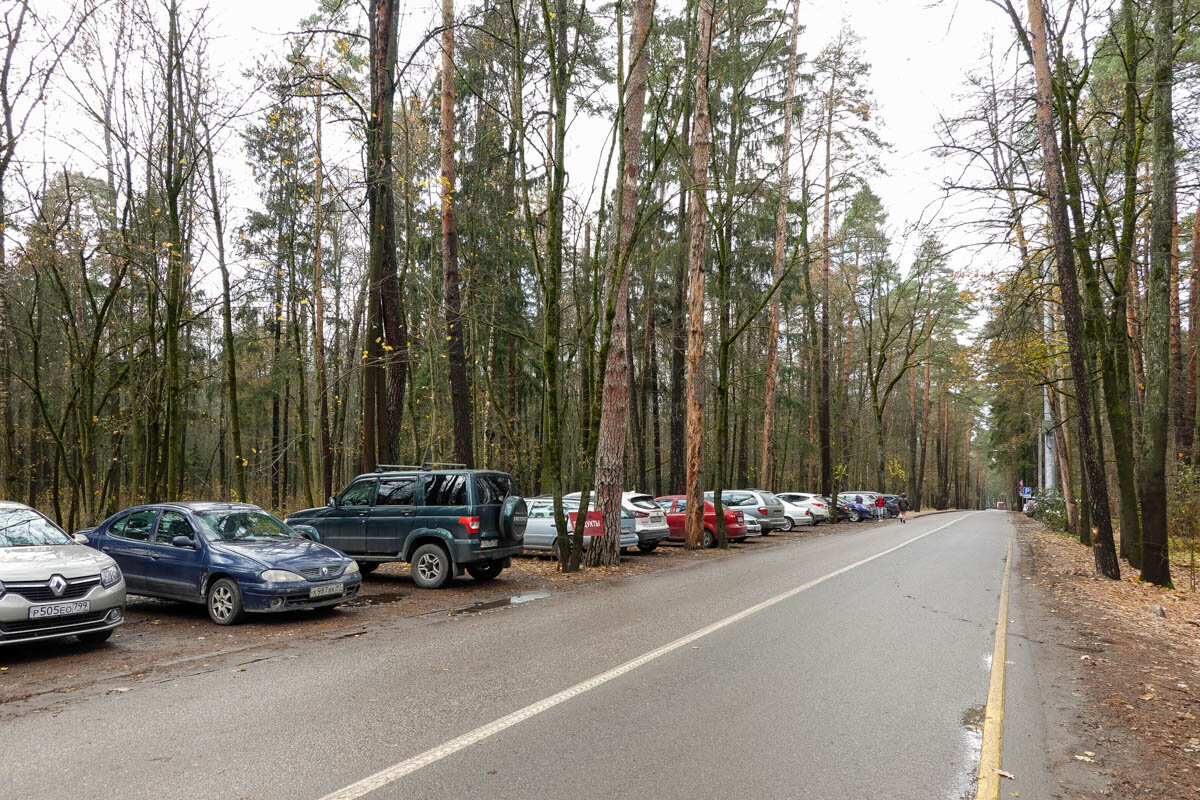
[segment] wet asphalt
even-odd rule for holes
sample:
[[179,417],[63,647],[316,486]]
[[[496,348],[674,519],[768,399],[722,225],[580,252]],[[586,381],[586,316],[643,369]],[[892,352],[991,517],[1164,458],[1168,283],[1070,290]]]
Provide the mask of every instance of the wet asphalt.
[[[971,796],[999,595],[1012,529],[1002,512],[957,513],[845,527],[843,532],[600,586],[455,616],[431,615],[285,650],[210,659],[183,676],[101,684],[103,691],[3,720],[5,745],[0,752],[0,797],[79,798],[318,798],[788,590],[861,561],[942,526],[941,530],[830,578],[366,795],[370,798],[898,798],[955,800]],[[1003,764],[1031,787],[1051,787],[1044,748],[1044,686],[1035,663],[1010,642],[1008,755]]]

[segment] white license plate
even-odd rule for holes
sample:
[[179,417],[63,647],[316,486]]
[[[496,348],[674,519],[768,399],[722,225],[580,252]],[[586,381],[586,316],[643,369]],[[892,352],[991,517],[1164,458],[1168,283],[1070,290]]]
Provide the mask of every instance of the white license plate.
[[28,618],[33,619],[62,616],[83,613],[90,611],[90,600],[77,601],[29,607]]
[[493,548],[498,547],[499,541],[495,539],[491,539],[487,540],[481,540],[480,545],[481,549]]
[[310,598],[317,598],[321,597],[341,594],[343,591],[343,583],[339,581],[335,583],[325,584],[311,587],[310,592]]

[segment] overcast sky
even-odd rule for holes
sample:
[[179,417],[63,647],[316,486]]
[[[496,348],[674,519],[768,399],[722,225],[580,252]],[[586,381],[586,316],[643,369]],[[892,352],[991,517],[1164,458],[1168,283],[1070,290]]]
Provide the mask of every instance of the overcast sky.
[[[1001,11],[983,0],[801,0],[801,18],[806,27],[800,42],[801,51],[814,56],[845,22],[861,37],[864,52],[873,69],[870,82],[878,104],[881,133],[893,148],[880,159],[887,174],[871,180],[872,187],[883,199],[892,224],[899,233],[920,220],[951,228],[944,234],[951,246],[963,245],[972,239],[965,230],[953,230],[953,223],[961,221],[964,201],[953,199],[943,205],[940,187],[946,176],[955,173],[955,165],[942,163],[929,149],[938,143],[935,132],[939,114],[953,114],[960,108],[965,74],[983,64],[992,35],[1002,44],[1012,38]],[[237,82],[243,69],[252,65],[258,55],[281,50],[286,32],[296,30],[300,19],[312,13],[316,0],[207,0],[214,41],[210,50],[227,80]],[[579,199],[591,194],[589,183],[603,154],[607,124],[579,121],[568,141],[572,190]],[[440,3],[429,0],[401,0],[400,53],[406,56],[440,17]],[[248,171],[233,152],[225,168],[237,184],[230,198],[235,205],[253,204],[255,191]],[[904,253],[894,253],[904,262],[916,244],[914,236],[907,241]],[[424,60],[435,64],[436,43],[427,45]],[[960,269],[970,260],[970,253],[957,253],[955,260]],[[678,6],[683,0],[659,0],[660,5]],[[229,209],[236,219],[241,209]],[[993,250],[987,257],[1004,257]]]

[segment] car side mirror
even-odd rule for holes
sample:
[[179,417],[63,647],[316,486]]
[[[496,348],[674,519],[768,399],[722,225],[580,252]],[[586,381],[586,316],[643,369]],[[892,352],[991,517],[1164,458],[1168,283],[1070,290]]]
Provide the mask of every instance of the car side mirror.
[[331,496],[327,502],[328,507],[334,508],[338,508],[338,498],[335,496]]
[[77,544],[86,546],[90,544],[87,535],[77,533],[72,535],[73,541]]
[[180,535],[174,536],[171,543],[174,547],[189,548],[195,548],[195,543],[191,537]]

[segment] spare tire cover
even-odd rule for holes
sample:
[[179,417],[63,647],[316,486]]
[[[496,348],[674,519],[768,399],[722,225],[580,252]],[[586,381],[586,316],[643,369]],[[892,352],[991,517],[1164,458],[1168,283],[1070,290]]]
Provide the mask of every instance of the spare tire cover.
[[528,511],[527,506],[523,498],[513,495],[506,498],[500,510],[499,521],[500,531],[505,538],[522,538],[526,529],[528,518]]

